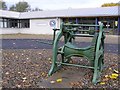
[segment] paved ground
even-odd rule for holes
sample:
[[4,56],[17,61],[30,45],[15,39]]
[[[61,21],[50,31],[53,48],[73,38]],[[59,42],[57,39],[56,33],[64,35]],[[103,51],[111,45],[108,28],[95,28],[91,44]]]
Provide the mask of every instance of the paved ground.
[[[2,49],[52,49],[52,45],[44,44],[40,42],[42,41],[49,42],[53,42],[51,40],[45,39],[2,39]],[[120,44],[116,44],[105,43],[105,52],[110,53],[118,53],[118,45],[120,46]],[[79,47],[84,47],[90,45],[90,42],[78,42],[75,44]],[[62,43],[63,42],[59,43],[62,44]]]

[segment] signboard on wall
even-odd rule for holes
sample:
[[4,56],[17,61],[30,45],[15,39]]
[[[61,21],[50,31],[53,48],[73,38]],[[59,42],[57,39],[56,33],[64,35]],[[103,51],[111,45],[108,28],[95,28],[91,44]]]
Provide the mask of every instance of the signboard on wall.
[[46,26],[48,24],[42,23],[37,23],[38,26]]
[[51,20],[49,23],[49,24],[51,27],[55,27],[56,25],[56,21],[55,20]]

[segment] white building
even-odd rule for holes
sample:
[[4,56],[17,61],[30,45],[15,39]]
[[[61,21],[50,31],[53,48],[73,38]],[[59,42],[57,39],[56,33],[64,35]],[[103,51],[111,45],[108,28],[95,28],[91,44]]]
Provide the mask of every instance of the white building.
[[52,28],[60,28],[60,23],[63,22],[67,22],[87,24],[98,24],[100,21],[104,23],[104,28],[108,30],[112,29],[116,30],[120,32],[120,18],[119,7],[115,6],[117,7],[108,7],[90,8],[72,9],[58,10],[48,11],[44,11],[26,12],[21,13],[17,12],[7,11],[0,10],[0,34],[15,34],[19,33],[26,34],[52,34],[53,32]]

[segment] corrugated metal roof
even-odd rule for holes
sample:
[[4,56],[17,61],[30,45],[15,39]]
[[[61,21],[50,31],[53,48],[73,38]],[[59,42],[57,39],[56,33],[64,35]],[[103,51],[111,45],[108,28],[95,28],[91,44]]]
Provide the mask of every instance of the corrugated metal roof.
[[[117,6],[115,7],[106,7],[92,8],[88,8],[74,9],[59,10],[48,11],[44,11],[32,12],[21,13],[20,18],[39,18],[54,17],[78,17],[89,16],[87,17],[92,16],[118,16],[118,7]],[[120,13],[119,14],[120,16]]]
[[89,17],[93,16],[91,17],[104,16],[116,16],[120,15],[120,13],[118,13],[118,8],[120,8],[120,7],[116,6],[114,7],[105,7],[93,8],[89,8],[73,9],[57,10],[40,11],[30,12],[26,12],[22,13],[7,11],[2,11],[2,16],[0,13],[0,17],[10,17],[23,19],[32,18],[45,18],[60,17]]
[[20,16],[19,17],[20,13],[19,12],[15,12],[11,11],[0,10],[0,17],[11,18],[19,18]]

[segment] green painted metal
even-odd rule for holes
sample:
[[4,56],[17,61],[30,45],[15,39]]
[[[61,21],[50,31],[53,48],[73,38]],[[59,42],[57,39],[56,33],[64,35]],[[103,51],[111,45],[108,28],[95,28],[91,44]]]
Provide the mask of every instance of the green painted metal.
[[65,63],[60,62],[56,62],[56,63],[66,65],[67,65],[71,66],[69,65],[74,66],[86,68],[94,69],[94,67],[88,66],[79,65],[75,64]]
[[[103,29],[103,24],[97,25],[81,24],[66,24],[62,23],[60,27],[60,29],[57,34],[58,35],[54,36],[53,48],[53,52],[52,63],[51,68],[48,75],[52,75],[55,72],[63,66],[61,65],[66,65],[82,67],[87,68],[93,69],[93,77],[92,82],[95,84],[99,81],[99,77],[103,67],[104,63],[104,41],[105,37]],[[75,37],[93,37],[92,41],[90,46],[83,48],[78,48],[78,47],[74,45],[74,41]],[[74,64],[69,63],[71,59],[71,57],[75,56],[73,57],[77,56],[75,57],[82,57],[86,58],[91,62],[91,66],[89,66]],[[82,32],[81,28],[79,27],[99,27],[99,30],[95,31],[95,30],[86,30],[87,34],[78,34],[78,32]],[[64,45],[59,47],[59,44],[60,40],[63,36],[64,38]],[[58,61],[58,55],[61,56],[61,61]],[[92,31],[92,33],[90,32]]]

